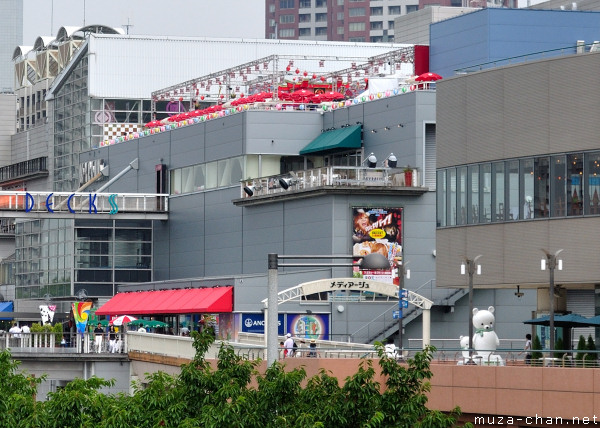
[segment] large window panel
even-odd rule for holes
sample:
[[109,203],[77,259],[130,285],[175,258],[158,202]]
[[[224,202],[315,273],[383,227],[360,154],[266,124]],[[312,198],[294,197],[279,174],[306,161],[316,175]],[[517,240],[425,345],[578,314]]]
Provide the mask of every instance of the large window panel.
[[522,159],[520,163],[521,174],[520,185],[521,200],[523,204],[522,210],[520,213],[520,218],[527,219],[532,219],[534,215],[534,185],[535,181],[534,172],[534,163],[533,159]]
[[491,195],[492,189],[492,181],[491,164],[482,164],[480,167],[480,223],[486,223],[491,222],[492,214],[492,199]]
[[585,175],[587,195],[586,204],[586,214],[596,215],[600,214],[600,152],[595,152],[593,153],[586,154],[585,159],[586,170]]
[[446,197],[447,193],[446,178],[446,170],[441,170],[436,173],[437,177],[437,181],[436,185],[437,191],[436,197],[437,201],[437,227],[444,227],[447,225],[446,218],[446,206]]
[[552,207],[551,214],[552,217],[564,217],[567,209],[567,204],[570,205],[570,201],[566,197],[566,159],[565,154],[551,157],[551,182],[550,180],[551,196],[550,203]]
[[[567,156],[566,173],[566,179],[567,193],[566,197],[567,203],[567,215],[572,216],[576,216],[583,215],[584,199],[583,160],[583,153],[574,153]],[[587,202],[589,206],[589,198]]]
[[458,167],[457,170],[457,225],[463,225],[467,224],[467,218],[468,214],[467,209],[467,167],[466,166],[462,167]]
[[549,218],[549,213],[550,189],[549,190],[550,180],[550,170],[549,172],[550,161],[549,157],[539,157],[534,160],[534,174],[535,178],[534,199],[534,218]]
[[493,176],[492,174],[492,201],[493,199],[492,221],[497,222],[501,222],[505,220],[506,213],[505,206],[505,185],[504,162],[497,162],[492,165]]
[[467,220],[469,224],[479,224],[479,214],[480,210],[479,197],[479,165],[472,165],[468,167],[468,181],[469,179],[468,188],[468,207],[469,211]]
[[448,178],[447,178],[449,190],[447,193],[447,212],[448,216],[447,223],[450,226],[455,226],[457,218],[456,207],[456,199],[456,169],[452,168],[447,170]]
[[506,178],[507,188],[506,199],[507,213],[506,220],[515,220],[519,219],[519,199],[520,201],[519,192],[519,161],[514,160],[506,162]]

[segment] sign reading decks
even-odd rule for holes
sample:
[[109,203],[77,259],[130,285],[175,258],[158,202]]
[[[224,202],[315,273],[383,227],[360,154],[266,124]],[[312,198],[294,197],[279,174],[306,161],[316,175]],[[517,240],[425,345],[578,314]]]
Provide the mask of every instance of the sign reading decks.
[[[333,292],[345,290],[350,291],[376,293],[393,297],[398,297],[398,288],[396,285],[362,278],[335,278],[333,279],[326,279],[309,282],[302,284],[302,290],[304,295],[314,294],[324,292]],[[335,295],[333,300],[339,301],[344,298],[339,295]],[[351,296],[346,297],[350,300],[357,300],[358,296]]]
[[101,193],[51,192],[19,191],[0,191],[0,211],[45,214],[51,215],[55,214],[101,214],[116,215],[120,213],[167,213],[168,194],[133,194]]

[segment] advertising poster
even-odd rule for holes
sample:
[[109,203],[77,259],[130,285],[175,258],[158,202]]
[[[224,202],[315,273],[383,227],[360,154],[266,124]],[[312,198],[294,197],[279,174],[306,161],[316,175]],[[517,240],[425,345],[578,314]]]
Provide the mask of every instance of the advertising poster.
[[295,337],[299,338],[321,340],[329,340],[329,314],[300,314],[296,315],[292,314],[287,314],[287,329],[286,333],[289,332]]
[[85,332],[88,321],[88,319],[92,305],[92,302],[76,302],[72,304],[73,313],[77,329],[77,332],[82,334]]
[[[352,254],[356,265],[354,269],[353,276],[389,283],[393,282],[395,274],[392,269],[402,257],[402,208],[376,208],[354,207],[352,212],[353,222],[353,234],[352,239],[353,245]],[[386,257],[390,263],[390,269],[373,271],[362,270],[357,266],[361,258],[371,253],[379,253]]]
[[[250,333],[265,334],[265,326],[264,315],[261,313],[243,313],[241,321],[241,331],[244,332]],[[284,330],[284,314],[278,314],[278,335],[282,336],[286,333]]]

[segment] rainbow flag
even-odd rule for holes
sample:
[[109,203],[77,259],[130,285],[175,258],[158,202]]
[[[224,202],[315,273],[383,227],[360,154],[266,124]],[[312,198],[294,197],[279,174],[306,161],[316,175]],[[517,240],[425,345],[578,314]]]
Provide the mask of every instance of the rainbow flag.
[[93,302],[77,302],[72,304],[73,309],[73,313],[77,328],[78,333],[84,333],[87,325],[91,307]]

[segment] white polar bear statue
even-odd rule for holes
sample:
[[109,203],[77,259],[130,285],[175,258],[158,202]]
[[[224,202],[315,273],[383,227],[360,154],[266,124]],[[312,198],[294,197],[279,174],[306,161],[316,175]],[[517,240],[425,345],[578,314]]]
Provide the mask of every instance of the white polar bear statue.
[[494,353],[499,343],[499,339],[494,330],[494,325],[495,319],[494,314],[494,307],[490,306],[487,310],[480,310],[474,307],[472,321],[475,331],[473,338],[473,348],[476,352],[478,364],[487,365],[504,365],[502,358]]
[[462,350],[461,352],[462,356],[462,360],[459,360],[458,365],[468,364],[470,359],[469,350],[469,336],[462,336],[461,334],[460,339],[460,347]]

